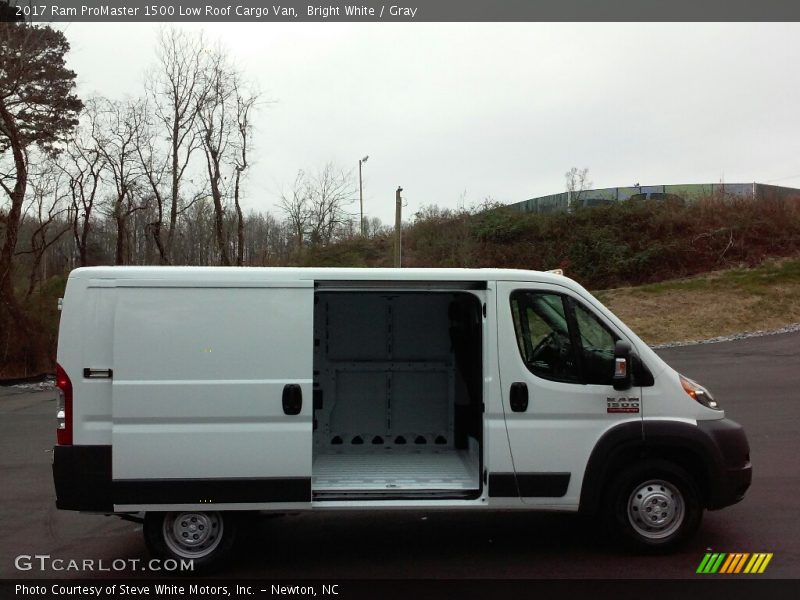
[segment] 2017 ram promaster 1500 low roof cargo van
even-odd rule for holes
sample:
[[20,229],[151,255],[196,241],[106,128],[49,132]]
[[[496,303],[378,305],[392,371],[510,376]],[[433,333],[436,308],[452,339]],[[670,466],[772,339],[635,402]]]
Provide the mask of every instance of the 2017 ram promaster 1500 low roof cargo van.
[[60,400],[53,468],[58,508],[143,518],[149,550],[159,556],[194,560],[196,567],[211,564],[226,555],[243,520],[260,512],[391,509],[536,510],[579,511],[600,514],[622,538],[644,549],[668,550],[688,538],[698,526],[704,509],[718,509],[741,500],[752,479],[748,444],[741,427],[728,419],[706,388],[678,374],[586,290],[565,276],[534,271],[434,269],[80,268],[69,275],[60,323],[57,378]]

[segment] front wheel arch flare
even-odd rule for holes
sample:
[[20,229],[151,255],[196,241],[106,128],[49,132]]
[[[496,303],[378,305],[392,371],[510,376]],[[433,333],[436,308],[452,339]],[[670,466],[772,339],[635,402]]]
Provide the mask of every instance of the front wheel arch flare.
[[586,466],[580,495],[580,511],[589,514],[595,514],[601,507],[605,491],[618,472],[632,464],[649,459],[660,459],[675,463],[691,474],[697,482],[703,505],[707,506],[710,498],[712,478],[720,469],[718,457],[712,442],[704,432],[694,425],[672,421],[630,421],[613,427],[603,434],[595,445]]

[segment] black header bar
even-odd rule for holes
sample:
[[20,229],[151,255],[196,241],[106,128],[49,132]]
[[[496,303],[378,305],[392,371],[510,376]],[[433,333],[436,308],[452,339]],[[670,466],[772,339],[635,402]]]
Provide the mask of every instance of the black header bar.
[[11,4],[12,9],[8,19],[19,17],[34,22],[338,22],[749,22],[800,21],[800,3],[795,0],[391,0],[384,2],[371,0],[314,2],[290,0],[268,3],[261,0],[0,0]]

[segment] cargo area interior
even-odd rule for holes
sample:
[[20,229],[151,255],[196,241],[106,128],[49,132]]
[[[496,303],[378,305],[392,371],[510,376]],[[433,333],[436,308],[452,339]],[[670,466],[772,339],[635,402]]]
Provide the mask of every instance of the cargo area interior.
[[314,431],[312,491],[315,499],[477,497],[480,487],[482,427],[482,303],[473,293],[460,292],[316,291],[314,313]]

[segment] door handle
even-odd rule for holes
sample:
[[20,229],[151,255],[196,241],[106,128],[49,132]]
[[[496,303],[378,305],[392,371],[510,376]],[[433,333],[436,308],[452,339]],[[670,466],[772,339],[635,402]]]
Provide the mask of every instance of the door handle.
[[282,398],[283,410],[286,415],[296,415],[300,413],[302,408],[302,390],[299,384],[287,384],[283,390]]
[[523,382],[516,382],[511,385],[510,394],[510,407],[513,412],[525,412],[528,407],[528,390],[527,385]]

